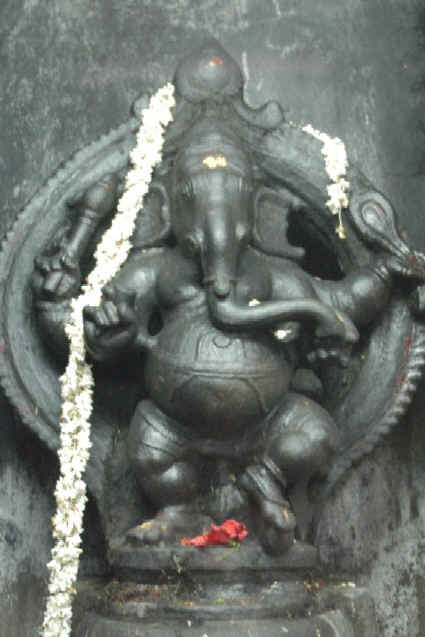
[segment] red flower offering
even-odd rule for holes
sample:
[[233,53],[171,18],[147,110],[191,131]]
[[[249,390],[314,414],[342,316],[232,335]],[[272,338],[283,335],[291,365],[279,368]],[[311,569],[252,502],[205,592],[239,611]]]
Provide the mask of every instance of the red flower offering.
[[180,543],[183,546],[192,546],[199,547],[221,545],[229,545],[232,541],[241,542],[248,534],[248,530],[244,524],[235,520],[229,519],[224,522],[220,525],[211,524],[211,529],[205,534],[191,538],[183,538]]

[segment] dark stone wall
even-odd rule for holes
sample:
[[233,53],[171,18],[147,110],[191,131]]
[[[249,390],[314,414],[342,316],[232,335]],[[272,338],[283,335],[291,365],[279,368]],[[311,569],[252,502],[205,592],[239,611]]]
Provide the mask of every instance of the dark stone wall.
[[[0,106],[3,121],[0,130],[0,232],[5,233],[15,216],[48,177],[76,151],[127,118],[131,102],[145,87],[156,88],[172,77],[176,61],[210,34],[216,37],[242,65],[247,78],[247,99],[254,106],[268,98],[278,98],[286,110],[288,119],[313,126],[345,140],[351,158],[376,185],[392,199],[415,248],[424,249],[425,151],[425,73],[422,60],[425,52],[425,8],[421,0],[149,0],[68,0],[53,3],[40,0],[2,0],[0,7]],[[423,388],[403,423],[361,466],[352,471],[329,503],[319,532],[323,558],[331,568],[357,573],[373,592],[383,635],[409,637],[425,634],[424,526],[425,522],[425,439],[422,422],[424,407]],[[1,428],[0,535],[0,637],[33,636],[40,620],[49,547],[49,529],[56,462],[49,452],[21,426],[3,399],[0,405]]]

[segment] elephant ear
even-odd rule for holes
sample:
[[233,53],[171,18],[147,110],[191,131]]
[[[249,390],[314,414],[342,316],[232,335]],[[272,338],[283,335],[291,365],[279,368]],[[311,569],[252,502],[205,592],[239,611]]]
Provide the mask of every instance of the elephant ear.
[[298,208],[302,201],[288,192],[282,193],[266,187],[261,187],[257,192],[254,199],[254,221],[252,242],[254,246],[269,255],[299,260],[303,258],[305,251],[303,248],[291,245],[288,241],[287,234],[290,213]]
[[135,249],[142,249],[161,246],[171,237],[170,204],[168,192],[166,187],[161,181],[153,181],[150,186],[149,190],[144,202],[143,209],[139,212],[134,232],[132,238],[132,244]]

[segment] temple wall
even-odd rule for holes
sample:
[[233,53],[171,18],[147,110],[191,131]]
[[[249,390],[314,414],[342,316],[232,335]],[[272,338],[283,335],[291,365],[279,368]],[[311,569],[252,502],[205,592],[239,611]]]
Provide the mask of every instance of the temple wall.
[[[38,0],[1,0],[0,11],[0,108],[2,123],[0,127],[0,232],[5,233],[19,211],[56,169],[76,151],[127,119],[130,105],[140,92],[157,88],[171,78],[177,61],[209,35],[215,36],[243,67],[247,78],[246,99],[254,106],[274,97],[283,104],[288,120],[313,126],[344,139],[351,159],[393,202],[413,246],[425,250],[425,70],[425,8],[419,0],[153,0],[65,0],[57,3]],[[322,558],[331,570],[343,570],[358,576],[373,592],[382,633],[387,637],[425,635],[425,436],[423,422],[425,403],[423,385],[406,418],[372,455],[351,471],[327,506],[319,533]],[[50,524],[56,463],[51,453],[25,429],[3,399],[0,403],[1,424],[0,433],[0,637],[33,637],[40,621],[50,543]],[[88,571],[102,572],[101,550],[82,567]],[[93,547],[96,540],[95,531],[87,541]]]

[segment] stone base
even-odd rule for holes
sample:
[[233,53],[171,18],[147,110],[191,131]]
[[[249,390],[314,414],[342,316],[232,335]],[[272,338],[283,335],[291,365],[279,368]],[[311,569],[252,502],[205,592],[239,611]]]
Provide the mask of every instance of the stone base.
[[255,540],[248,539],[235,547],[206,547],[201,549],[189,546],[184,547],[179,545],[163,547],[135,546],[125,541],[118,541],[109,545],[108,560],[115,575],[122,579],[144,582],[157,581],[158,575],[165,572],[170,576],[185,574],[201,579],[225,581],[234,580],[243,581],[261,573],[266,574],[268,579],[272,578],[274,571],[292,572],[313,569],[317,566],[317,551],[312,545],[295,541],[290,550],[281,555],[272,556],[264,552]]
[[[74,637],[355,637],[354,633],[351,625],[340,611],[332,611],[313,618],[296,620],[264,620],[213,622],[209,621],[194,625],[174,622],[147,624],[141,620],[137,623],[101,617],[95,614],[88,615],[80,626]],[[363,634],[371,637],[376,635],[369,632]]]
[[116,579],[107,581],[90,579],[80,581],[75,608],[75,623],[73,637],[258,637],[377,637],[373,605],[367,590],[356,587],[354,583],[323,577],[317,570],[315,548],[297,541],[285,555],[274,557],[264,554],[255,543],[247,543],[239,547],[227,548],[214,547],[201,549],[190,547],[139,548],[123,543],[110,547],[110,559]]

